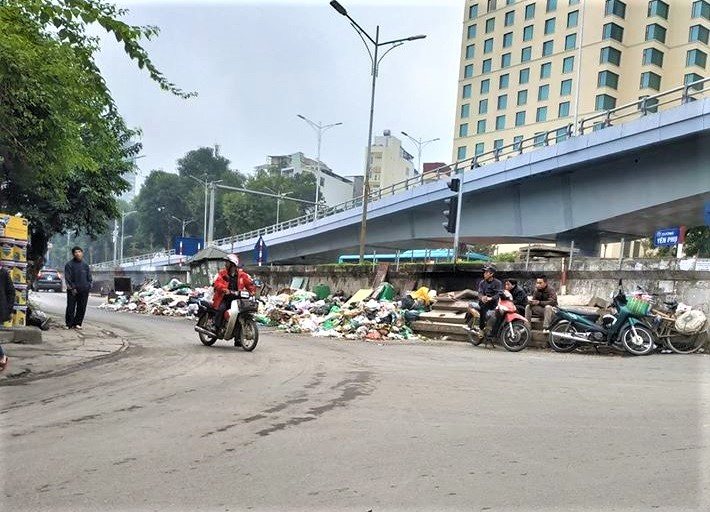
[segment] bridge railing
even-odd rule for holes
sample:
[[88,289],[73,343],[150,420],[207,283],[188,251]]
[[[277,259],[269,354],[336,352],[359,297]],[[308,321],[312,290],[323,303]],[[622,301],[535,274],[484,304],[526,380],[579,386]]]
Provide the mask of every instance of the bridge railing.
[[[612,126],[614,122],[636,116],[643,116],[656,112],[662,107],[676,103],[683,104],[695,100],[696,96],[705,95],[709,91],[703,85],[710,81],[710,76],[654,95],[650,95],[633,102],[588,116],[579,120],[576,126],[571,122],[551,130],[539,132],[532,136],[520,139],[510,144],[500,146],[488,151],[440,167],[371,192],[368,196],[368,202],[373,202],[443,178],[449,178],[454,174],[481,167],[486,164],[498,162],[503,158],[510,158],[521,154],[527,150],[538,148],[561,142],[575,136],[584,134],[589,129],[597,130]],[[213,241],[209,245],[232,248],[235,244],[300,226],[349,210],[362,207],[364,195],[336,205],[320,208],[316,214],[312,213],[273,225]],[[137,259],[145,259],[148,255],[122,259],[121,265],[126,265]],[[107,262],[93,266],[97,268],[104,266],[113,267],[116,262]],[[169,251],[173,256],[176,251]]]
[[124,258],[119,261],[110,261],[93,264],[92,267],[95,270],[109,270],[121,266],[131,266],[150,265],[155,261],[161,261],[167,259],[168,264],[170,264],[171,259],[178,261],[179,257],[174,249],[169,251],[162,251]]

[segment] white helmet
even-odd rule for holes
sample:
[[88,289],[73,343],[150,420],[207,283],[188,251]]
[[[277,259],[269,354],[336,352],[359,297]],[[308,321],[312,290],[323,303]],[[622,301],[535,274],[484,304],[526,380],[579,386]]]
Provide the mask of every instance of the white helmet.
[[240,262],[239,261],[239,257],[235,254],[230,254],[230,255],[226,257],[226,261],[228,261],[232,263],[236,266],[238,267]]

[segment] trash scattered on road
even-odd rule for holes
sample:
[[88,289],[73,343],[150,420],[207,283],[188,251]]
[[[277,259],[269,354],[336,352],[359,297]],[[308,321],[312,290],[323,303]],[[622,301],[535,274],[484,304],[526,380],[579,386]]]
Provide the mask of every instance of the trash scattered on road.
[[130,295],[119,292],[109,297],[108,301],[98,307],[115,311],[126,311],[159,316],[194,317],[198,311],[196,301],[201,298],[210,298],[211,292],[211,287],[193,289],[188,285],[174,278],[167,285],[162,287],[155,281],[149,281],[143,284],[139,290]]

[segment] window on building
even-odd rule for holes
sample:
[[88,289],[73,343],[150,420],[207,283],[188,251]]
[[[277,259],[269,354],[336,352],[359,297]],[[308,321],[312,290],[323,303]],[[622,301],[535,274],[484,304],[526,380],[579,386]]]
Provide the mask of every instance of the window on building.
[[542,52],[542,56],[544,57],[552,55],[554,47],[553,40],[548,40],[550,41],[546,41],[543,43]]
[[513,138],[513,149],[520,152],[522,144],[523,138],[523,136],[522,135],[518,135]]
[[486,120],[479,120],[477,123],[477,134],[481,134],[485,133],[486,129]]
[[[684,86],[698,81],[703,79],[703,77],[696,73],[689,73],[684,76]],[[689,88],[695,90],[702,90],[705,84],[697,84]]]
[[613,15],[623,19],[625,18],[626,7],[625,3],[619,0],[606,0],[605,5],[605,16]]
[[707,58],[707,54],[699,49],[692,49],[687,52],[686,66],[698,66],[702,68],[706,68]]
[[567,139],[569,135],[567,127],[562,127],[564,128],[560,128],[555,131],[556,138],[556,142],[561,142]]
[[523,126],[525,123],[526,117],[526,113],[525,111],[521,111],[516,113],[515,118],[515,126]]
[[517,97],[517,105],[520,106],[525,105],[527,104],[528,92],[527,90],[522,90],[518,92]]
[[546,3],[546,12],[552,12],[556,10],[557,8],[557,0],[547,0]]
[[501,56],[501,68],[506,68],[510,66],[512,57],[511,58],[511,53],[506,53]]
[[664,53],[655,48],[647,48],[643,50],[643,59],[642,61],[643,65],[655,65],[662,68],[663,62]]
[[529,82],[530,74],[530,69],[528,68],[524,68],[519,71],[519,84],[526,84]]
[[503,35],[503,48],[508,48],[512,46],[513,42],[513,34],[514,33],[510,32]]
[[476,31],[477,25],[473,24],[475,25],[472,25],[468,26],[467,33],[467,37],[468,39],[472,39],[476,37]]
[[548,84],[539,86],[538,91],[538,101],[545,101],[549,99],[549,90],[550,88]]
[[497,9],[497,0],[487,0],[487,11],[489,12]]
[[484,54],[491,53],[493,50],[493,46],[494,40],[493,38],[489,38],[484,41]]
[[468,118],[470,115],[470,104],[465,104],[461,105],[460,113],[460,117],[463,118]]
[[466,150],[467,150],[466,146],[459,146],[457,149],[457,160],[462,160],[466,159]]
[[515,13],[514,11],[510,11],[505,14],[505,19],[504,24],[506,27],[511,26],[514,24],[515,17]]
[[668,20],[669,5],[661,0],[650,0],[648,6],[648,17],[658,16]]
[[506,0],[506,5],[512,5],[514,4],[516,0]]
[[489,92],[490,86],[490,80],[486,79],[481,81],[480,88],[480,93],[482,94],[486,94]]
[[463,87],[462,97],[465,99],[471,97],[471,85],[469,84],[465,85]]
[[486,114],[488,111],[488,99],[484,99],[479,101],[479,105],[478,112],[480,114]]
[[645,89],[649,88],[658,91],[660,90],[661,80],[661,76],[655,73],[651,72],[645,72],[641,74],[640,87],[641,89]]
[[485,27],[485,31],[486,33],[490,33],[494,31],[495,27],[495,18],[489,18],[491,19],[486,20]]
[[568,117],[570,113],[570,103],[571,102],[567,101],[566,102],[562,102],[559,104],[558,111],[558,117],[561,118]]
[[546,137],[546,132],[536,132],[534,136],[534,144],[536,147],[543,146],[545,145]]
[[612,39],[619,42],[623,42],[623,35],[624,29],[620,26],[615,23],[608,23],[603,26],[603,39],[606,40]]
[[545,79],[545,78],[549,78],[551,75],[551,70],[552,66],[550,62],[546,63],[543,63],[541,66],[540,78]]
[[598,73],[598,87],[609,87],[614,89],[618,88],[619,75],[607,70],[605,70]]
[[573,83],[572,79],[566,79],[568,80],[563,80],[560,84],[560,95],[562,96],[566,96],[571,95],[572,89],[572,83]]
[[708,37],[710,33],[708,29],[701,25],[695,25],[691,27],[690,26],[689,42],[694,42],[699,41],[708,44]]
[[480,142],[482,143],[477,143],[475,146],[475,155],[479,155],[484,153],[484,143]]
[[493,145],[494,150],[502,148],[504,144],[504,140],[502,139],[495,139]]
[[710,3],[704,0],[699,0],[692,3],[692,18],[699,18],[701,17],[710,20]]
[[[658,98],[653,98],[646,101],[645,105],[639,108],[645,108],[646,113],[654,113],[658,112],[658,106],[659,102]],[[639,97],[639,100],[643,100],[645,98],[649,98],[649,95],[643,95]]]
[[576,44],[577,34],[575,33],[567,36],[566,35],[565,42],[565,50],[571,50],[575,48]]
[[545,21],[544,30],[544,34],[546,35],[553,34],[555,31],[555,26],[556,18],[551,18]]
[[533,25],[530,25],[523,28],[523,41],[529,41],[533,39],[534,33],[534,29]]
[[619,66],[621,58],[621,51],[615,48],[609,46],[601,49],[600,54],[600,64],[609,63]]
[[464,137],[468,136],[468,123],[461,123],[459,127],[459,137]]
[[507,89],[509,86],[509,74],[504,74],[499,77],[499,89]]
[[527,62],[531,60],[532,54],[532,47],[528,46],[529,47],[524,47],[521,51],[521,62]]
[[498,110],[503,110],[507,108],[508,101],[508,97],[507,94],[502,95],[498,96],[497,102],[497,106]]
[[476,19],[478,16],[478,4],[474,4],[469,7],[469,20]]
[[496,117],[496,130],[501,130],[505,129],[505,121],[506,117],[505,115],[501,115]]
[[483,61],[482,68],[482,73],[490,73],[492,69],[492,60],[490,59],[486,59]]
[[548,108],[546,107],[538,107],[536,113],[536,122],[543,122],[547,121],[547,116]]
[[616,104],[616,98],[606,94],[601,94],[596,96],[595,102],[595,106],[596,110],[609,110],[615,108]]
[[475,55],[475,45],[471,44],[466,47],[466,59],[473,59]]
[[535,4],[533,3],[528,5],[525,8],[525,20],[529,20],[534,18],[535,14]]
[[645,41],[658,41],[665,44],[666,38],[666,29],[658,24],[651,24],[646,26],[646,30]]
[[569,0],[569,4],[570,6],[577,5],[579,4],[579,0]]
[[469,64],[465,66],[464,71],[464,78],[472,78],[473,76],[473,65],[471,64]]
[[567,21],[567,28],[573,28],[578,26],[579,11],[576,10],[569,13],[568,12]]
[[563,74],[570,73],[574,70],[574,58],[575,57],[571,56],[563,59],[563,63],[562,70]]

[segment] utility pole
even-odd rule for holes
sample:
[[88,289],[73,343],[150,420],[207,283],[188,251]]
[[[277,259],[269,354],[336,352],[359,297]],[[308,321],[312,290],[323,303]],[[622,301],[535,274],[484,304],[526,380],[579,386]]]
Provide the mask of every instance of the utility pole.
[[187,220],[178,218],[176,216],[170,215],[170,217],[176,220],[181,223],[182,228],[181,235],[183,239],[185,236],[185,227],[196,220],[194,219]]
[[440,138],[436,138],[429,140],[423,140],[421,137],[417,139],[405,132],[403,130],[401,133],[408,138],[417,146],[418,154],[418,171],[423,175],[422,160],[422,153],[425,146],[429,144],[440,140]]
[[200,179],[190,175],[189,177],[204,186],[204,214],[203,235],[203,239],[206,245],[208,234],[208,197],[210,182],[207,181],[207,174],[205,174],[204,179]]
[[124,232],[125,226],[125,217],[138,212],[136,210],[127,212],[123,211],[121,213],[121,227],[120,250],[120,260],[122,263],[124,254],[124,250],[125,230]]
[[215,204],[215,200],[216,186],[217,182],[210,182],[209,187],[210,194],[209,211],[209,221],[208,236],[205,242],[206,247],[213,241],[214,237],[214,226]]

